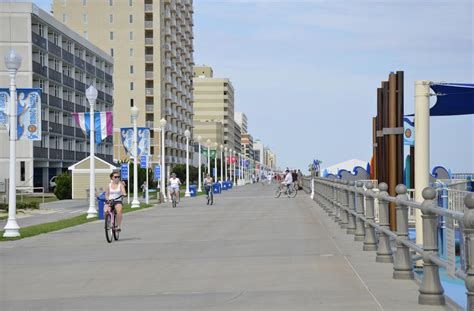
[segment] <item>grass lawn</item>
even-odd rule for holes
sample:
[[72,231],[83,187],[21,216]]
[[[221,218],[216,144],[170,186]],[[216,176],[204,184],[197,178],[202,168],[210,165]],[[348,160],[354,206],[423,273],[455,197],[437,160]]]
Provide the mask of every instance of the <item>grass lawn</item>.
[[[0,236],[0,241],[8,241],[21,239],[55,231],[67,228],[94,221],[96,221],[98,218],[87,219],[85,214],[70,218],[64,219],[53,222],[41,224],[20,228],[20,237],[14,238],[3,238],[3,230]],[[145,208],[148,208],[153,205],[147,205],[143,204],[141,209],[131,209],[130,204],[125,204],[123,208],[123,213],[128,213],[134,211],[141,210]]]
[[[36,202],[40,204],[43,203],[43,198],[40,196],[29,196],[25,195],[22,197],[19,195],[17,195],[17,202],[25,202],[29,203],[32,202]],[[44,200],[45,204],[47,202],[51,202],[58,201],[58,200],[55,195],[51,196],[47,195],[49,196],[45,196]]]

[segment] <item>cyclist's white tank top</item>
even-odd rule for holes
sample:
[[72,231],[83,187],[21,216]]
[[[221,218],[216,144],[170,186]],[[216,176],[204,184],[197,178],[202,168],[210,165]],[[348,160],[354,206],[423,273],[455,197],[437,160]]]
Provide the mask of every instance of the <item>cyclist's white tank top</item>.
[[112,181],[109,185],[109,199],[112,200],[117,198],[121,196],[122,194],[121,188],[120,184],[117,185],[119,186],[115,189],[112,188],[112,183],[113,185]]

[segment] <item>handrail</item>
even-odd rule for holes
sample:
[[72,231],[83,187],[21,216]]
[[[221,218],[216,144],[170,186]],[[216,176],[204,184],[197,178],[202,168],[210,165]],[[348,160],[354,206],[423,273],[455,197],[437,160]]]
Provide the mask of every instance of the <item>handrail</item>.
[[[467,292],[468,310],[474,310],[474,193],[468,193],[463,200],[466,208],[466,213],[439,207],[436,202],[436,189],[428,187],[424,189],[422,195],[424,200],[422,203],[409,200],[406,187],[402,184],[396,187],[397,197],[390,196],[387,192],[388,186],[384,183],[379,183],[377,193],[372,182],[350,181],[333,178],[312,177],[304,179],[303,186],[307,192],[311,193],[311,198],[340,224],[341,228],[346,229],[348,234],[353,234],[356,241],[363,241],[363,251],[377,251],[376,261],[394,263],[393,279],[414,279],[412,258],[410,249],[422,256],[423,262],[423,277],[419,292],[419,304],[440,305],[445,304],[444,292],[439,277],[439,267],[448,268],[451,274],[465,281]],[[465,268],[457,269],[453,262],[454,256],[445,259],[438,256],[438,248],[437,229],[439,216],[443,216],[447,219],[457,220],[463,230],[463,241],[465,245]],[[423,215],[423,245],[418,245],[408,239],[408,207],[420,209]],[[396,232],[389,230],[389,203],[395,203],[397,211],[397,228]],[[375,221],[374,204],[376,198],[379,203],[379,221]],[[396,242],[396,249],[393,253],[390,243],[390,238]],[[378,231],[378,240],[375,236]]]

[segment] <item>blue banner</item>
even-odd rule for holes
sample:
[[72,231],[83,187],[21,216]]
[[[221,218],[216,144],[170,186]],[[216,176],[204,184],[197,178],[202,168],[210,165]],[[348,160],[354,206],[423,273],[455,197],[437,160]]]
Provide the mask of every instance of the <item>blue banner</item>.
[[121,180],[128,180],[128,172],[129,164],[127,163],[122,163],[121,166]]
[[145,155],[142,155],[140,159],[140,167],[146,169],[147,167],[147,157],[149,156]]
[[[41,89],[17,89],[17,139],[20,140],[41,141]],[[10,97],[10,93],[9,89],[0,89],[0,125],[5,125],[8,129],[8,118],[9,112],[8,112]]]
[[[138,145],[138,158],[144,155],[148,155],[150,151],[150,128],[137,127],[138,135],[137,139]],[[135,158],[133,147],[133,128],[121,128],[120,131],[121,135],[122,143],[127,154]]]
[[404,145],[408,145],[413,146],[415,143],[415,131],[414,122],[407,118],[404,118]]
[[154,172],[154,176],[156,180],[160,180],[161,176],[161,174],[160,165],[156,165],[155,168]]

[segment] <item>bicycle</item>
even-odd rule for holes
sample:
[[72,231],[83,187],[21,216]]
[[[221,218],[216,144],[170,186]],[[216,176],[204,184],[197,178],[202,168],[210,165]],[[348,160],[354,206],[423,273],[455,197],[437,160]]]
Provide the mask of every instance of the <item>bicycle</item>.
[[119,240],[119,231],[116,226],[117,212],[114,206],[118,203],[122,203],[120,199],[121,199],[125,196],[123,195],[122,195],[117,198],[106,201],[110,208],[110,211],[106,213],[104,222],[105,232],[107,242],[110,243],[114,240]]
[[178,207],[177,206],[177,197],[178,191],[174,189],[172,189],[171,195],[170,193],[172,206],[174,208]]
[[296,197],[297,193],[297,189],[292,185],[289,186],[281,184],[277,187],[277,189],[274,196],[275,198],[279,198],[280,197],[282,193],[286,194],[288,198],[292,198]]
[[205,189],[207,193],[207,205],[213,205],[213,185],[209,186],[205,186]]

